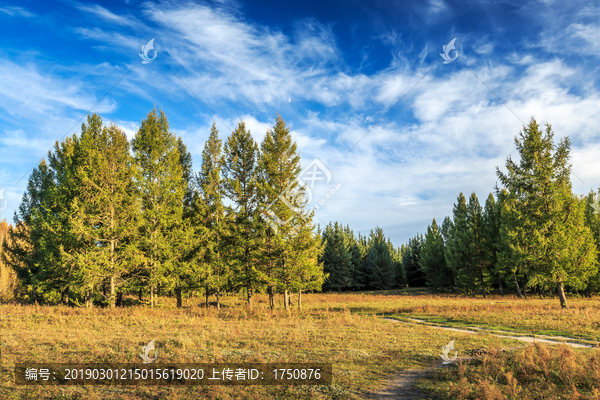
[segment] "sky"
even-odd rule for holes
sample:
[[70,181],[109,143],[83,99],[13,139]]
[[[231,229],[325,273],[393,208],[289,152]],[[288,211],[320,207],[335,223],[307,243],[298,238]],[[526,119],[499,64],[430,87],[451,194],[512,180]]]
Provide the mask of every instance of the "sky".
[[600,2],[587,1],[544,1],[342,0],[230,1],[58,0],[51,2],[22,0],[0,4],[0,191],[1,218],[12,222],[33,168],[46,156],[56,141],[77,133],[89,112],[99,114],[106,123],[115,122],[132,138],[148,112],[155,107],[166,112],[172,132],[182,137],[192,155],[195,171],[200,168],[202,150],[214,121],[223,140],[242,119],[259,144],[279,113],[289,126],[302,158],[302,179],[309,185],[316,224],[337,221],[365,235],[378,225],[397,247],[418,233],[424,233],[434,217],[439,222],[450,213],[459,193],[476,193],[482,205],[497,183],[496,166],[503,170],[507,157],[519,158],[513,140],[531,119],[552,125],[556,141],[568,136],[571,141],[572,182],[575,193],[586,194],[600,186]]

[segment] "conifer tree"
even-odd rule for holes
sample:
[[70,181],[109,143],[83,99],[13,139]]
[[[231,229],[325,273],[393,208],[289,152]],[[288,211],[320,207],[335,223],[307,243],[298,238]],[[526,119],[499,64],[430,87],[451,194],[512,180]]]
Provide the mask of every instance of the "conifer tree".
[[[597,251],[597,261],[600,265],[600,190],[596,194],[592,189],[586,198],[587,206],[585,212],[585,216],[586,226],[590,229]],[[590,276],[589,282],[587,286],[587,292],[588,296],[591,296],[591,292],[600,292],[600,269],[597,273]]]
[[341,291],[346,290],[352,287],[353,270],[352,255],[350,251],[349,244],[342,231],[340,224],[336,221],[327,225],[323,233],[323,243],[325,246],[321,260],[324,266],[324,272],[329,273],[329,277],[323,287],[324,290],[333,291]]
[[411,238],[405,247],[402,260],[403,267],[406,275],[406,280],[409,287],[426,287],[426,282],[425,275],[420,266],[421,260],[421,252],[423,243],[423,239],[422,235],[418,234],[413,238]]
[[507,237],[514,257],[531,272],[528,283],[533,286],[542,284],[556,284],[562,308],[567,307],[563,286],[570,285],[575,288],[581,288],[587,280],[597,272],[596,251],[590,231],[584,224],[586,202],[572,194],[570,177],[571,167],[569,163],[570,153],[570,141],[568,137],[560,140],[559,144],[554,144],[554,133],[548,123],[544,132],[536,121],[532,118],[515,139],[515,144],[521,158],[517,163],[509,157],[506,163],[507,172],[503,173],[497,167],[497,174],[501,183],[508,191],[506,202],[508,221]]
[[498,254],[500,250],[500,209],[492,193],[490,193],[485,203],[483,215],[483,226],[484,252],[487,268],[493,280],[498,286],[502,297],[504,293],[504,281],[506,278],[504,271],[499,267]]
[[163,111],[158,112],[154,108],[143,121],[132,142],[136,167],[135,180],[141,201],[142,216],[140,220],[140,238],[138,244],[143,256],[143,264],[150,290],[150,305],[154,306],[154,292],[159,284],[168,289],[179,283],[172,279],[180,276],[178,269],[180,265],[179,255],[182,244],[186,244],[189,236],[183,220],[183,203],[186,190],[177,139],[169,130],[169,123]]
[[202,166],[197,178],[197,185],[200,189],[201,199],[204,205],[203,224],[207,229],[204,258],[203,262],[205,266],[204,278],[207,292],[212,291],[217,295],[217,308],[220,308],[220,294],[229,284],[231,280],[231,273],[228,255],[230,247],[237,244],[228,242],[228,237],[231,213],[226,213],[226,208],[223,202],[224,193],[221,172],[224,162],[222,151],[222,142],[219,138],[217,126],[213,123],[210,135],[205,145],[202,155]]
[[369,243],[369,250],[366,257],[366,263],[369,273],[370,282],[368,286],[381,290],[390,289],[394,287],[396,282],[394,260],[382,229],[378,227],[370,232]]
[[63,256],[67,259],[73,258],[82,274],[82,284],[86,287],[93,287],[108,281],[110,289],[108,300],[109,305],[114,308],[116,304],[116,292],[124,283],[123,278],[130,272],[129,267],[137,263],[138,253],[134,243],[136,238],[139,218],[139,202],[133,186],[134,167],[132,158],[129,152],[129,144],[124,132],[113,124],[100,130],[84,129],[80,143],[86,157],[80,160],[76,173],[79,184],[78,195],[73,201],[72,207],[73,213],[70,219],[72,234],[93,245],[81,249],[73,254],[65,252]]
[[[284,304],[287,309],[290,302],[288,295],[288,290],[301,290],[305,285],[314,286],[311,282],[302,282],[301,276],[314,277],[317,281],[321,281],[316,254],[320,253],[321,244],[313,229],[312,220],[314,212],[306,209],[307,193],[308,188],[298,179],[301,172],[300,156],[297,150],[297,144],[293,141],[289,128],[279,114],[274,126],[268,130],[261,145],[258,186],[261,206],[266,208],[262,210],[262,219],[266,221],[263,230],[265,237],[266,255],[263,259],[263,274],[268,286],[272,304],[273,287],[278,284],[284,294]],[[299,272],[298,268],[314,269],[313,273],[303,274]],[[310,264],[307,260],[314,260]]]
[[470,264],[468,270],[466,271],[473,286],[478,282],[482,292],[483,297],[486,298],[486,286],[488,286],[489,276],[488,268],[489,260],[487,253],[487,245],[485,239],[484,221],[483,212],[475,192],[473,192],[470,197],[467,207],[467,221],[470,232],[470,247],[468,255]]
[[257,161],[259,156],[258,146],[242,121],[227,139],[224,150],[225,162],[223,166],[224,183],[224,191],[226,195],[234,204],[235,221],[233,225],[231,240],[237,244],[232,250],[232,266],[235,270],[234,278],[236,286],[245,288],[248,306],[252,309],[252,297],[255,290],[261,285],[262,279],[261,273],[256,267],[259,260],[259,248],[263,226],[263,222],[260,218],[258,209],[259,193],[256,185]]
[[472,287],[471,252],[472,232],[469,228],[468,215],[468,211],[466,199],[462,193],[460,193],[453,208],[453,214],[452,223],[448,232],[448,238],[446,246],[446,260],[453,273],[455,282],[458,287],[468,292]]
[[420,257],[420,264],[421,270],[425,273],[428,285],[438,289],[447,286],[452,285],[452,276],[451,272],[448,268],[446,263],[444,251],[444,241],[436,221],[434,217],[431,225],[427,227],[427,231],[422,245]]
[[29,177],[28,183],[20,205],[14,216],[15,227],[10,226],[8,232],[9,240],[5,241],[3,254],[4,262],[16,272],[21,285],[31,300],[37,302],[42,290],[45,278],[44,245],[46,234],[43,228],[43,222],[46,217],[48,208],[46,207],[54,182],[52,171],[43,159]]

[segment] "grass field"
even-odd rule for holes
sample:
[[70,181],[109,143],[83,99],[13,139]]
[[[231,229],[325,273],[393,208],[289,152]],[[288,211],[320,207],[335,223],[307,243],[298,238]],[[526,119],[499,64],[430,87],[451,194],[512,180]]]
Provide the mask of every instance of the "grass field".
[[[409,368],[427,368],[439,362],[441,347],[453,339],[460,356],[479,348],[492,349],[523,345],[523,343],[487,335],[476,335],[440,330],[421,325],[394,323],[384,320],[380,316],[418,317],[459,325],[474,324],[531,333],[542,332],[597,339],[600,319],[600,299],[571,299],[569,310],[562,310],[556,300],[519,300],[511,297],[474,299],[457,296],[439,296],[403,291],[351,294],[305,294],[303,310],[268,310],[267,296],[257,295],[255,310],[245,310],[242,298],[230,296],[223,299],[224,307],[219,311],[198,306],[200,299],[184,299],[184,308],[176,309],[174,298],[161,298],[158,308],[136,305],[116,309],[100,308],[88,309],[59,306],[0,305],[2,340],[2,383],[0,397],[8,399],[104,399],[297,399],[357,399],[382,386],[391,373]],[[142,346],[155,338],[159,353],[158,362],[333,362],[334,377],[332,386],[256,386],[234,387],[208,386],[191,387],[157,386],[119,386],[35,387],[14,385],[14,362],[138,362]],[[572,385],[557,380],[546,392],[568,396],[578,390],[591,399],[600,387],[600,379],[589,369],[572,371],[574,375],[565,376],[560,360],[568,353],[569,363],[597,365],[598,349],[565,350],[558,346],[541,346],[541,359],[552,360],[550,370],[527,374],[520,369],[540,354],[527,355],[526,350],[505,354],[490,355],[481,362],[459,368],[450,368],[418,383],[437,398],[481,398],[481,387],[493,387],[503,394],[515,385],[512,379],[518,379],[520,398],[545,398],[528,396],[528,385],[539,385],[539,379],[550,381],[554,375],[564,376]],[[495,368],[503,373],[491,383],[484,379]],[[512,370],[514,374],[509,380],[505,375]],[[465,389],[465,378],[469,384],[469,390]]]

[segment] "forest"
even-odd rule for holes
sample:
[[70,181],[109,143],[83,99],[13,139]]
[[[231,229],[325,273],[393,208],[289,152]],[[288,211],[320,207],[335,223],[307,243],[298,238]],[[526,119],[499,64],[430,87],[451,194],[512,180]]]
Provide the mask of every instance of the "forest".
[[[275,295],[283,295],[284,308],[292,307],[292,293],[297,293],[297,306],[302,307],[302,292],[383,290],[410,287],[423,287],[475,296],[512,291],[519,299],[535,292],[540,296],[558,296],[563,307],[568,307],[565,293],[590,295],[600,291],[598,260],[600,241],[600,212],[594,191],[585,196],[574,194],[571,187],[570,142],[566,137],[556,144],[551,126],[541,129],[533,118],[514,140],[521,160],[506,159],[506,173],[497,168],[498,183],[482,205],[474,192],[468,199],[460,192],[450,215],[439,224],[434,217],[425,234],[418,234],[400,247],[395,247],[378,226],[367,237],[336,221],[322,227],[313,225],[314,210],[308,209],[305,188],[300,182],[301,158],[288,126],[280,115],[259,146],[241,121],[223,143],[214,123],[203,149],[200,168],[196,172],[184,141],[171,132],[165,113],[154,109],[147,115],[131,142],[116,124],[105,125],[98,114],[89,115],[80,132],[57,143],[33,171],[13,225],[0,224],[2,300],[15,298],[35,303],[122,306],[124,294],[134,294],[153,307],[160,293],[176,296],[179,307],[183,296],[203,296],[206,307],[213,295],[218,309],[222,293],[242,293],[251,309],[253,293],[268,293],[270,309],[275,308]],[[294,194],[294,209],[277,199],[292,187]]]
[[518,298],[527,298],[527,291],[542,296],[558,296],[563,307],[567,307],[565,290],[576,296],[589,296],[600,291],[599,255],[600,245],[600,214],[599,197],[593,190],[586,196],[574,194],[571,187],[570,142],[566,137],[556,144],[550,124],[542,130],[533,118],[514,141],[521,160],[507,159],[504,172],[497,168],[497,175],[499,183],[488,196],[483,207],[474,192],[467,198],[460,192],[453,208],[452,216],[446,216],[440,225],[434,218],[424,235],[419,233],[399,248],[395,248],[378,227],[367,237],[359,235],[355,237],[351,229],[337,222],[328,225],[322,234],[325,245],[323,257],[325,272],[330,274],[323,288],[330,290],[377,290],[410,287],[431,287],[438,290],[456,291],[473,296],[480,293],[483,297],[492,292],[504,295],[507,290],[513,291]]

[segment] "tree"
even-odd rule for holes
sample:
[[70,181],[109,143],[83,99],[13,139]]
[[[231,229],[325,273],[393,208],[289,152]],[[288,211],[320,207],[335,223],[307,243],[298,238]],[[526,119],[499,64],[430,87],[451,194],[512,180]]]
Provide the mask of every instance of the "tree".
[[19,208],[14,217],[15,226],[8,228],[8,240],[3,243],[3,262],[15,271],[22,286],[32,300],[37,303],[39,295],[44,284],[46,267],[45,260],[45,238],[47,234],[43,228],[43,223],[48,211],[46,207],[51,191],[54,185],[54,180],[52,171],[43,159],[29,177],[28,183]]
[[223,166],[224,180],[224,191],[226,195],[234,204],[234,222],[231,239],[237,244],[231,251],[232,265],[235,270],[234,279],[237,286],[246,288],[248,308],[252,308],[252,296],[254,292],[261,284],[261,274],[256,268],[259,258],[260,233],[263,229],[262,221],[259,217],[258,203],[259,199],[256,182],[258,147],[242,120],[227,139],[224,151],[225,162]]
[[481,207],[478,199],[474,191],[470,196],[467,208],[467,222],[470,232],[469,254],[468,255],[470,264],[468,271],[473,284],[478,281],[480,285],[483,297],[486,298],[486,286],[488,285],[489,277],[488,267],[489,259],[487,244],[485,240],[485,235],[483,211]]
[[[124,284],[123,277],[130,272],[129,267],[136,264],[139,256],[135,244],[138,226],[140,205],[133,184],[134,169],[133,160],[129,152],[129,144],[125,133],[113,124],[100,130],[84,130],[80,143],[87,157],[80,160],[76,173],[79,184],[78,195],[73,201],[69,225],[72,231],[72,236],[76,236],[85,242],[94,244],[71,253],[63,252],[64,259],[72,259],[77,265],[82,274],[82,284],[86,287],[93,287],[108,280],[110,288],[108,303],[113,309],[116,304],[116,290]],[[88,123],[94,123],[93,117],[88,117]]]
[[446,259],[449,267],[453,272],[455,282],[458,287],[468,292],[474,287],[472,256],[471,258],[473,238],[473,233],[469,225],[469,211],[467,205],[466,199],[462,193],[460,193],[453,208],[453,214],[452,223],[449,228],[448,233],[448,239],[446,245]]
[[169,123],[163,111],[158,112],[154,108],[143,121],[132,142],[136,168],[135,180],[141,201],[140,238],[137,244],[142,253],[144,270],[150,289],[150,306],[154,305],[154,289],[161,283],[167,288],[174,287],[179,283],[176,278],[180,276],[177,268],[181,265],[178,257],[190,236],[183,220],[183,204],[186,191],[177,138],[169,130]]
[[354,273],[352,261],[352,254],[350,248],[350,244],[345,236],[339,223],[335,222],[327,225],[322,235],[322,239],[324,246],[324,251],[321,257],[324,267],[324,272],[330,274],[323,287],[324,290],[333,291],[338,291],[347,290],[353,286],[353,275]]
[[202,221],[207,230],[208,235],[205,242],[205,252],[203,262],[205,266],[204,278],[206,285],[206,294],[213,290],[217,298],[217,308],[220,309],[220,292],[229,285],[231,279],[231,273],[228,256],[230,246],[235,246],[235,243],[228,243],[228,238],[231,221],[230,213],[226,213],[226,209],[223,202],[223,183],[221,177],[221,172],[224,162],[222,151],[222,142],[218,136],[218,130],[213,122],[210,135],[205,145],[202,155],[202,165],[197,177],[197,185],[200,190],[204,211]]
[[514,257],[531,272],[528,283],[531,285],[556,284],[561,306],[566,309],[567,304],[564,292],[564,285],[570,285],[576,288],[582,287],[589,278],[597,273],[596,250],[589,228],[584,225],[586,201],[573,195],[570,180],[571,167],[569,163],[570,153],[570,141],[567,136],[555,145],[553,132],[550,125],[546,123],[546,130],[542,131],[533,117],[514,140],[521,159],[517,162],[508,157],[506,163],[507,172],[503,173],[497,168],[498,178],[508,192],[506,200],[507,214],[507,239]]
[[[289,305],[288,290],[303,290],[305,285],[314,286],[311,282],[303,282],[303,278],[313,277],[318,281],[322,281],[316,254],[320,253],[320,240],[313,231],[312,219],[314,212],[306,209],[308,187],[298,179],[302,170],[297,145],[293,140],[289,128],[279,114],[274,126],[268,130],[261,145],[258,173],[258,196],[260,200],[262,219],[266,222],[263,226],[264,238],[263,276],[269,290],[271,304],[273,307],[273,289],[277,284],[284,293],[284,304],[287,310]],[[305,274],[304,269],[315,269],[312,273]]]
[[420,261],[420,268],[425,274],[428,285],[438,289],[445,286],[449,286],[453,284],[452,278],[452,274],[446,263],[444,251],[444,240],[434,217],[431,225],[428,228],[421,248]]
[[[600,264],[600,189],[598,194],[591,190],[587,197],[587,206],[585,212],[585,219],[586,225],[590,230],[594,239],[596,246],[598,256],[597,260]],[[590,277],[587,289],[588,296],[591,295],[591,291],[600,292],[600,270],[595,274]]]
[[405,247],[405,251],[403,252],[402,263],[405,273],[407,283],[409,287],[426,287],[426,280],[425,275],[420,266],[421,260],[421,251],[423,243],[423,236],[419,234],[410,239]]

